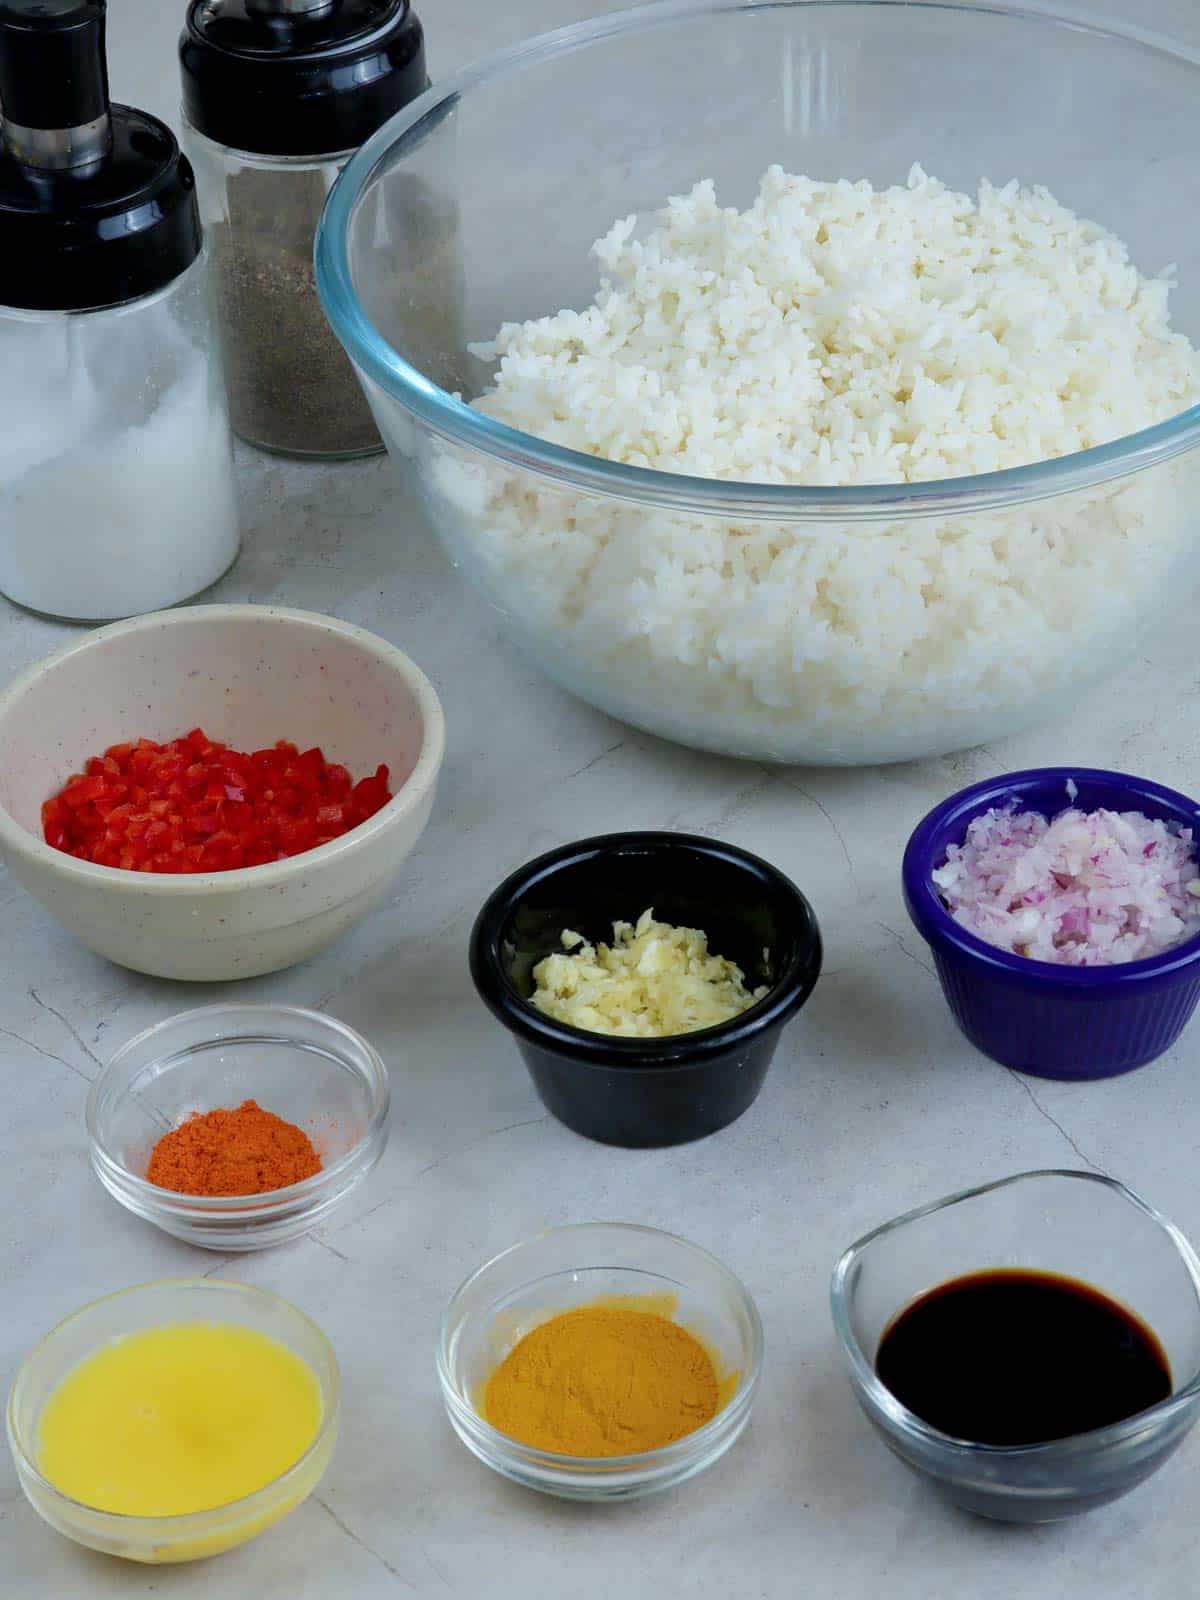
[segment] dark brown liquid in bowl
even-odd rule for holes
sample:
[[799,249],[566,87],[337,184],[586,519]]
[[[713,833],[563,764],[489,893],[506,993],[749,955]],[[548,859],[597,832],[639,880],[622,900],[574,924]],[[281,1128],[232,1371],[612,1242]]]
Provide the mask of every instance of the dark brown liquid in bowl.
[[919,1418],[952,1437],[992,1446],[1029,1445],[1085,1433],[1128,1418],[1166,1399],[1173,1392],[1169,1361],[1156,1335],[1127,1309],[1086,1283],[1053,1274],[1021,1270],[994,1270],[956,1278],[933,1289],[902,1311],[884,1331],[876,1357],[876,1373],[888,1390]]

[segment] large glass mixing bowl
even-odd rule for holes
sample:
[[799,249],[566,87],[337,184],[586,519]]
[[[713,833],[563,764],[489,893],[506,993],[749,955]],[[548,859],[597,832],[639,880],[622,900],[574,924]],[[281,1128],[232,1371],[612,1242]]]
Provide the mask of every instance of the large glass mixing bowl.
[[[974,193],[981,177],[1047,185],[1063,204],[1117,232],[1147,275],[1177,266],[1173,325],[1200,342],[1200,233],[1192,193],[1200,59],[1132,29],[1106,29],[1040,11],[916,0],[668,0],[535,38],[446,79],[389,122],[349,163],[327,206],[317,240],[318,285],[329,318],[357,367],[390,450],[411,462],[425,505],[450,554],[501,615],[512,638],[558,683],[617,717],[685,744],[760,760],[842,764],[908,759],[981,742],[1057,714],[1123,659],[1179,589],[1193,543],[1200,407],[1096,449],[1015,470],[915,484],[801,488],[711,480],[626,467],[533,438],[471,409],[492,369],[469,351],[504,323],[588,304],[599,280],[590,247],[620,216],[651,210],[710,177],[723,204],[747,205],[769,164],[814,177],[903,182],[914,160],[948,184]],[[427,222],[454,215],[452,238]]]

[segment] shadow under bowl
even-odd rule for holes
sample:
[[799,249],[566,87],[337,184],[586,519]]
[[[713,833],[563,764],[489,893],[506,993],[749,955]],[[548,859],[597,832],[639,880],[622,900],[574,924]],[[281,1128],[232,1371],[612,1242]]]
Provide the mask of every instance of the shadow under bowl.
[[[806,1002],[819,976],[823,950],[817,920],[806,898],[783,874],[760,858],[729,844],[686,834],[641,832],[596,836],[554,850],[516,871],[488,899],[472,932],[470,958],[473,979],[484,1002],[514,1036],[542,1101],[557,1119],[587,1138],[629,1148],[667,1146],[700,1139],[730,1124],[745,1112],[759,1093],[784,1027]],[[533,969],[545,956],[562,950],[562,931],[572,929],[592,942],[611,940],[614,920],[633,921],[648,907],[664,922],[703,929],[711,951],[741,966],[748,989],[767,986],[767,996],[739,1016],[718,1026],[663,1038],[626,1038],[584,1031],[553,1019],[532,1006]]]

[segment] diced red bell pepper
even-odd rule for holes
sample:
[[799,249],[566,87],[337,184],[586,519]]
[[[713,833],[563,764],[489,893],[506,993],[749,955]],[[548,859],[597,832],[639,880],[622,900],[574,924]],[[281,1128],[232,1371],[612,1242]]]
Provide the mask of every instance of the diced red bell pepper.
[[164,745],[144,738],[110,745],[102,757],[94,757],[41,807],[46,842],[80,858],[126,870],[176,873],[223,871],[285,858],[340,836],[373,814],[391,797],[386,765],[354,785],[345,766],[328,763],[318,746],[302,751],[288,740],[247,754],[229,749],[196,728]]

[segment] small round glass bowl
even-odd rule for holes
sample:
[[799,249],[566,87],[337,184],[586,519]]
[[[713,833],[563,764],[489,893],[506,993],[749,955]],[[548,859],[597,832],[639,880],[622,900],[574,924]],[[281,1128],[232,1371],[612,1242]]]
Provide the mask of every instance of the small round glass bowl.
[[[278,1296],[250,1286],[213,1279],[180,1279],[154,1282],[122,1290],[86,1305],[53,1328],[21,1365],[9,1394],[6,1430],[18,1478],[31,1505],[47,1523],[71,1540],[100,1552],[146,1563],[177,1563],[210,1557],[249,1541],[295,1509],[318,1485],[334,1452],[339,1420],[339,1377],[335,1355],[325,1336],[307,1316]],[[305,1453],[282,1475],[253,1494],[223,1506],[178,1516],[144,1517],[99,1511],[64,1495],[42,1475],[36,1463],[40,1413],[58,1385],[73,1368],[105,1343],[149,1328],[187,1321],[228,1322],[255,1330],[282,1343],[310,1366],[320,1385],[323,1413],[320,1429]]]
[[[631,832],[598,836],[561,847],[524,865],[495,890],[479,914],[471,937],[470,968],[480,997],[514,1038],[540,1097],[556,1118],[584,1137],[628,1148],[669,1146],[699,1139],[728,1126],[746,1111],[760,1092],[784,1028],[807,1002],[821,972],[822,942],[814,910],[799,889],[771,864],[731,844],[701,836],[663,832]],[[649,906],[663,922],[704,930],[712,951],[739,964],[750,990],[765,986],[768,994],[741,1014],[716,1026],[662,1038],[616,1037],[565,1025],[532,1006],[533,969],[545,956],[562,949],[561,934],[571,928],[593,942],[611,939],[614,920],[634,920]]]
[[[92,1165],[105,1188],[129,1210],[188,1243],[226,1252],[247,1251],[288,1241],[310,1230],[355,1188],[378,1162],[388,1138],[389,1082],[384,1061],[360,1035],[331,1017],[304,1009],[275,1005],[231,1004],[200,1008],[177,1015],[137,1035],[118,1051],[91,1089],[86,1110]],[[308,1133],[323,1161],[323,1170],[304,1181],[259,1195],[206,1197],[176,1193],[148,1182],[144,1176],[155,1141],[194,1112],[236,1107],[249,1098]]]
[[[511,1481],[559,1498],[596,1502],[633,1499],[674,1487],[710,1467],[733,1445],[748,1423],[763,1364],[763,1333],[758,1311],[747,1290],[730,1271],[706,1251],[671,1234],[637,1225],[594,1223],[552,1229],[493,1258],[467,1279],[450,1301],[442,1322],[437,1353],[437,1371],[448,1416],[458,1436],[481,1461]],[[668,1446],[638,1454],[605,1458],[576,1457],[535,1449],[500,1432],[483,1419],[478,1404],[489,1376],[519,1339],[551,1316],[597,1300],[625,1296],[662,1300],[672,1317],[701,1340],[713,1356],[721,1379],[737,1373],[738,1385],[726,1405],[703,1427]]]
[[1081,968],[1034,960],[1000,950],[967,931],[946,911],[930,874],[945,862],[948,845],[962,843],[972,818],[1010,802],[1050,817],[1073,805],[1083,810],[1137,811],[1176,827],[1190,827],[1200,839],[1200,804],[1182,794],[1146,779],[1105,770],[1054,766],[993,777],[954,794],[931,811],[913,832],[904,854],[902,872],[905,903],[914,926],[929,945],[944,994],[959,1027],[971,1043],[1004,1066],[1032,1075],[1063,1080],[1095,1080],[1117,1075],[1149,1063],[1173,1046],[1200,1001],[1200,934],[1189,938],[1158,956],[1116,965]]
[[[882,1225],[849,1247],[837,1264],[831,1286],[832,1322],[849,1365],[852,1389],[868,1420],[891,1451],[953,1504],[994,1520],[1031,1523],[1059,1521],[1121,1497],[1155,1472],[1177,1449],[1200,1415],[1200,1259],[1178,1228],[1124,1185],[1096,1173],[1067,1170],[1031,1171],[939,1200]],[[874,1363],[882,1335],[900,1312],[926,1291],[960,1276],[998,1268],[1022,1268],[1084,1280],[1128,1308],[1157,1334],[1170,1363],[1174,1392],[1163,1402],[1123,1421],[1084,1434],[1022,1447],[987,1446],[947,1435],[912,1413],[878,1380]]]

